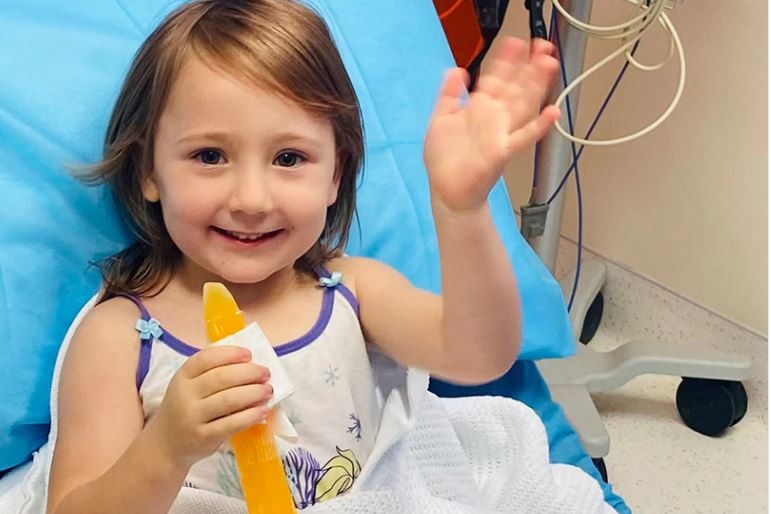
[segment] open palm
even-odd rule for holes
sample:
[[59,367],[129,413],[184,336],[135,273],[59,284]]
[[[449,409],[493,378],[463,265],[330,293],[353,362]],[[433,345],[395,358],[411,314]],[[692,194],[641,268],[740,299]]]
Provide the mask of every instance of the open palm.
[[544,136],[559,116],[559,109],[553,106],[540,107],[559,65],[551,54],[553,46],[545,40],[534,40],[528,53],[528,43],[514,38],[506,38],[500,43],[489,68],[482,73],[475,89],[464,104],[467,73],[459,67],[449,72],[441,89],[425,140],[424,157],[432,190],[449,208],[461,210],[479,207],[486,201],[487,195],[501,175],[504,166],[514,153],[533,144]]

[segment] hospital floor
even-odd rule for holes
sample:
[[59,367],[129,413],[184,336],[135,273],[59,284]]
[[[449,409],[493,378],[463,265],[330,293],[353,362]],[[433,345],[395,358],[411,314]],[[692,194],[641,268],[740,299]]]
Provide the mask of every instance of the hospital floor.
[[[749,405],[745,418],[720,438],[711,438],[692,431],[680,421],[674,399],[680,378],[649,375],[636,378],[616,391],[592,395],[610,434],[611,446],[606,461],[610,482],[635,513],[649,514],[682,513],[694,514],[731,513],[756,514],[768,512],[768,374],[767,339],[721,318],[641,277],[612,263],[604,261],[608,268],[608,279],[604,288],[605,308],[601,325],[589,347],[604,352],[633,339],[652,336],[675,344],[696,345],[749,355],[753,360],[752,378],[744,383],[748,393]],[[559,277],[575,257],[575,244],[562,241],[556,273]]]

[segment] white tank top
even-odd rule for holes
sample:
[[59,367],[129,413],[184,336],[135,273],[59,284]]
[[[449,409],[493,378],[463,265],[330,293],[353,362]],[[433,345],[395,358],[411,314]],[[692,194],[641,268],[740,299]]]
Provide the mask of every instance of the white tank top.
[[[352,487],[371,451],[380,422],[372,369],[358,317],[358,304],[351,291],[340,282],[341,274],[321,271],[320,285],[325,288],[319,318],[308,333],[293,341],[273,346],[294,386],[294,392],[280,403],[298,435],[297,442],[291,444],[280,438],[276,439],[286,474],[298,509],[345,494]],[[137,381],[146,423],[154,416],[160,405],[170,380],[186,359],[199,350],[163,330],[161,323],[152,317],[139,299],[128,297],[140,308],[141,316],[136,325],[141,337],[140,357],[137,372]],[[226,443],[213,454],[194,464],[186,478],[185,485],[230,496],[243,498],[232,448]]]

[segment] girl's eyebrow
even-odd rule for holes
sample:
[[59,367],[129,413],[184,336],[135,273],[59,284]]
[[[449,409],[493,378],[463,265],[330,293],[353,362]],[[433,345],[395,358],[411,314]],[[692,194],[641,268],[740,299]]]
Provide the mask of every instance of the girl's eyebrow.
[[[303,134],[291,131],[285,131],[276,133],[270,135],[269,140],[270,144],[283,143],[300,143],[317,146],[323,145],[322,141],[308,134]],[[205,131],[207,132],[195,133],[183,136],[176,141],[176,144],[183,144],[199,140],[211,140],[219,142],[230,142],[235,138],[227,132],[213,131]]]
[[210,131],[204,132],[191,134],[184,136],[176,141],[177,144],[182,144],[193,141],[202,139],[218,141],[227,142],[231,140],[231,135],[226,132]]
[[324,145],[322,141],[308,134],[303,134],[290,131],[283,131],[271,135],[269,139],[270,143],[299,143],[318,146]]

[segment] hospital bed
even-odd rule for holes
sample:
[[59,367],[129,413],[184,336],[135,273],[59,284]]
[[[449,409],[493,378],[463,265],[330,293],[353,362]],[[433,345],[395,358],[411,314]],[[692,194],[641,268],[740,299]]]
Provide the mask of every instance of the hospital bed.
[[[19,485],[34,450],[46,441],[50,423],[49,404],[50,381],[59,345],[72,318],[99,286],[99,272],[88,263],[107,257],[132,239],[105,189],[85,187],[72,178],[67,167],[97,161],[110,110],[131,57],[143,39],[180,0],[84,0],[77,2],[26,0],[0,4],[0,70],[0,148],[5,158],[0,162],[0,326],[4,338],[0,370],[0,470],[16,469],[0,481],[0,495]],[[428,184],[421,157],[423,136],[443,74],[453,61],[431,1],[401,0],[368,3],[357,0],[311,0],[330,25],[358,93],[363,111],[367,146],[366,163],[359,190],[359,207],[347,252],[378,258],[398,268],[416,285],[437,292],[440,285],[437,247],[428,198]],[[578,465],[602,483],[600,475],[559,406],[553,401],[534,361],[568,356],[574,352],[573,335],[559,285],[520,234],[502,181],[490,194],[491,212],[518,276],[523,306],[523,350],[519,361],[501,379],[479,387],[462,387],[435,381],[431,390],[446,396],[481,394],[515,397],[532,407],[542,418],[548,434],[552,461]],[[621,513],[630,511],[603,481],[606,500]]]

